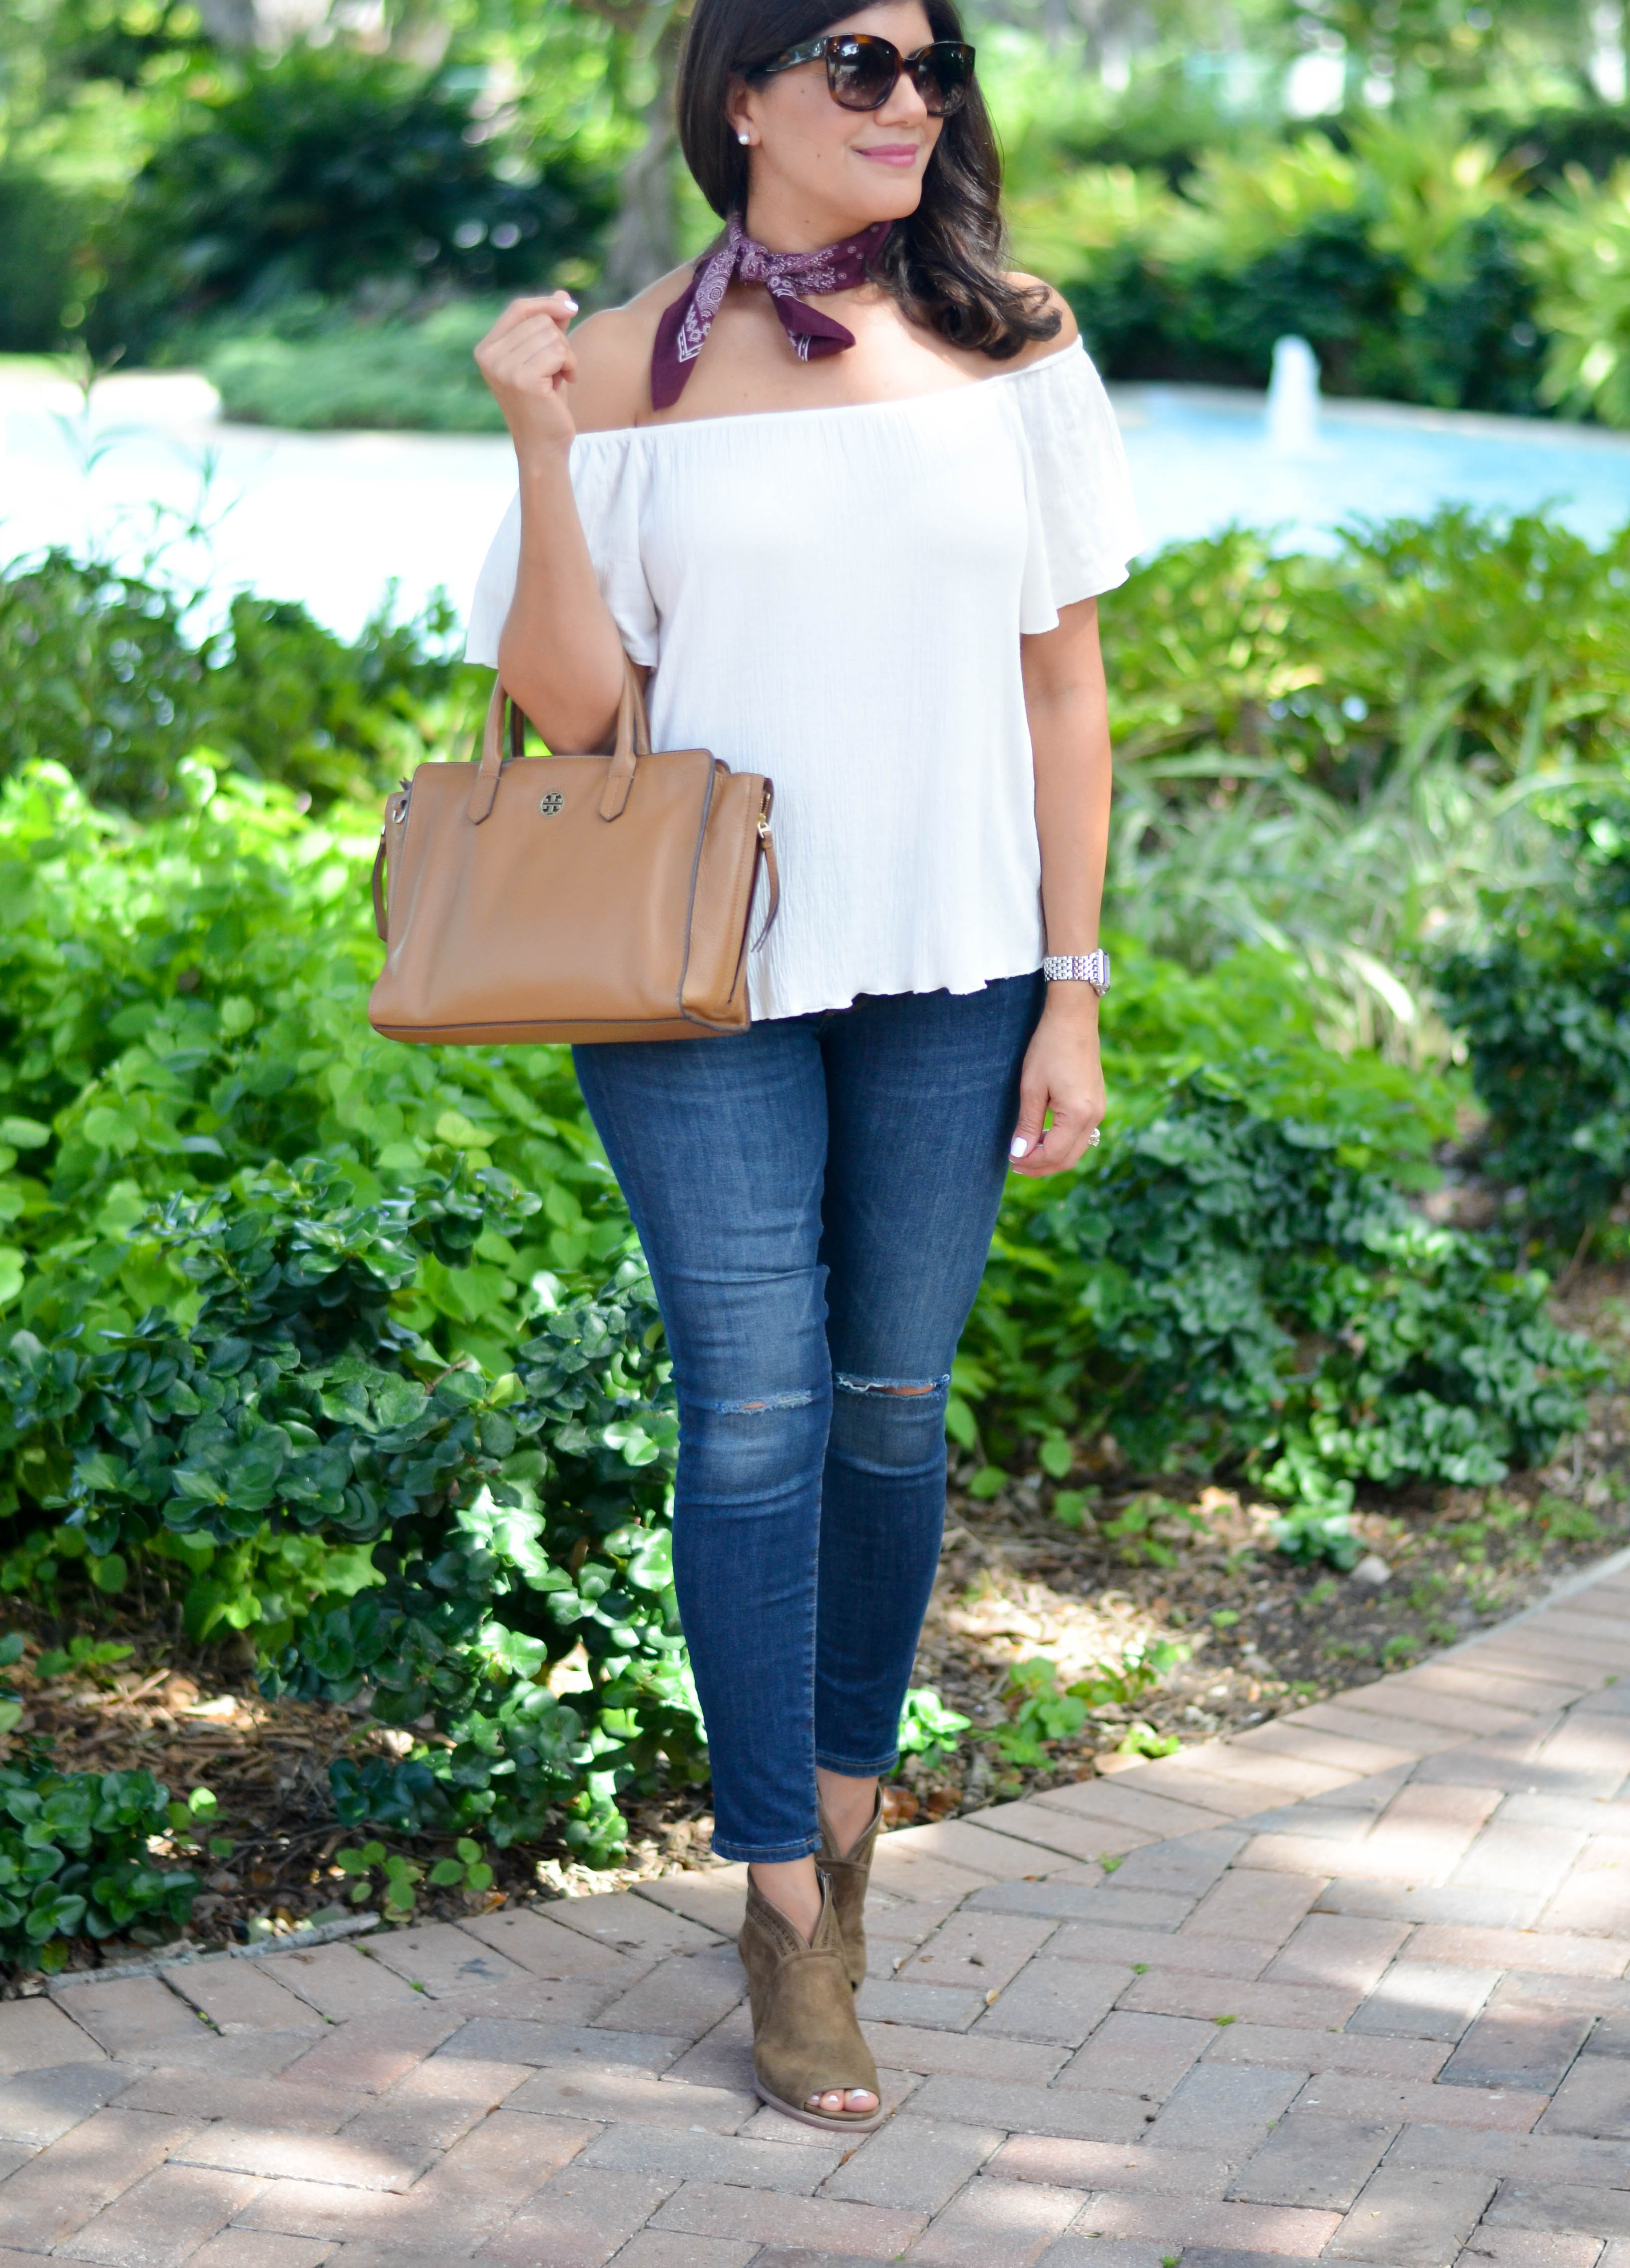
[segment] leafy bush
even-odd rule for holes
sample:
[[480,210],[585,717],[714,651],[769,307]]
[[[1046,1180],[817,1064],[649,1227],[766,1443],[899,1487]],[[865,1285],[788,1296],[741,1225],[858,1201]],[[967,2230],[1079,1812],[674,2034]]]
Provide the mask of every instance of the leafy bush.
[[1017,201],[1015,225],[1018,252],[1059,282],[1109,376],[1267,382],[1275,339],[1293,332],[1312,342],[1331,393],[1385,394],[1449,407],[1532,412],[1546,351],[1535,319],[1536,274],[1550,275],[1543,252],[1528,258],[1531,239],[1546,244],[1538,204],[1518,195],[1515,172],[1487,143],[1465,139],[1435,113],[1396,122],[1373,117],[1349,129],[1345,149],[1317,131],[1285,143],[1209,149],[1172,190],[1163,175],[1090,166]]
[[1474,947],[1444,958],[1435,971],[1451,1020],[1465,1036],[1476,1090],[1489,1113],[1485,1163],[1494,1176],[1518,1189],[1522,1214],[1568,1246],[1602,1222],[1630,1173],[1630,814],[1619,802],[1585,806],[1572,816],[1559,815],[1559,830],[1573,852],[1569,886],[1544,893],[1511,893],[1487,903],[1488,934]]
[[171,796],[180,761],[202,744],[249,778],[278,779],[317,799],[371,795],[420,760],[446,713],[459,666],[444,655],[453,618],[439,605],[415,623],[393,624],[381,614],[349,644],[315,623],[299,605],[239,593],[221,630],[195,637],[184,627],[187,599],[170,585],[55,551],[16,563],[0,577],[0,664],[11,694],[0,738],[0,775],[40,760],[63,765],[95,799],[146,812]]
[[[457,1267],[538,1201],[517,1199],[493,1174],[426,1177],[408,1194],[360,1207],[329,1165],[245,1175],[212,1200],[173,1199],[134,1232],[175,1255],[192,1318],[153,1307],[126,1331],[14,1336],[0,1361],[0,1443],[29,1502],[82,1538],[93,1567],[121,1575],[138,1552],[206,1572],[213,1553],[294,1530],[348,1549],[372,1546],[371,1582],[309,1600],[268,1667],[268,1689],[351,1701],[367,1686],[375,1718],[395,1726],[431,1719],[441,1741],[399,1764],[334,1764],[335,1806],[345,1821],[481,1830],[500,1844],[540,1831],[552,1808],[569,1813],[568,1839],[596,1858],[620,1845],[612,1790],[663,1755],[682,1771],[697,1749],[694,1705],[681,1663],[663,1511],[673,1434],[644,1280],[630,1270],[613,1297],[553,1312],[496,1381],[473,1366],[448,1366],[390,1308],[426,1255]],[[548,1690],[549,1666],[581,1647],[589,1670],[588,1720]]]
[[[8,988],[0,1039],[0,1307],[13,1321],[0,1509],[11,1514],[0,1585],[124,1587],[135,1553],[171,1582],[195,1637],[224,1625],[250,1634],[280,1687],[355,1697],[367,1683],[386,1722],[438,1719],[437,1738],[400,1763],[340,1775],[342,1816],[532,1833],[558,1802],[578,1848],[605,1856],[620,1834],[609,1789],[665,1753],[673,1771],[694,1770],[694,1712],[667,1604],[664,1547],[640,1540],[666,1488],[650,1314],[635,1285],[598,1306],[588,1298],[633,1241],[561,1050],[407,1051],[367,1035],[363,1005],[376,961],[363,877],[371,843],[302,821],[286,792],[180,764],[170,814],[137,828],[92,811],[60,770],[44,766],[0,785],[0,958]],[[366,1395],[417,1398],[416,1495],[391,1498],[381,1407]],[[291,1311],[242,1308],[267,1240],[291,1265],[293,1245],[317,1252]],[[460,1211],[446,1191],[475,1188],[495,1160],[539,1198]],[[581,1646],[591,1688],[581,1706],[558,1706],[538,1675]],[[318,1372],[351,1360],[370,1380],[357,1411]],[[518,1433],[518,1478],[489,1463],[487,1420]],[[218,1354],[222,1336],[268,1346],[247,1375]],[[288,1170],[318,1151],[355,1194]],[[117,1427],[152,1428],[139,1476]],[[475,1506],[489,1479],[503,1511]]]
[[1117,1143],[1064,1194],[1008,1207],[955,1380],[972,1410],[988,1404],[987,1454],[1023,1434],[1047,1444],[1109,1428],[1136,1469],[1243,1464],[1278,1493],[1318,1507],[1345,1510],[1359,1480],[1391,1485],[1412,1479],[1486,1485],[1543,1458],[1583,1419],[1582,1394],[1602,1368],[1587,1340],[1560,1331],[1545,1315],[1546,1278],[1505,1269],[1477,1238],[1428,1224],[1377,1170],[1377,1145],[1361,1128],[1302,1118],[1263,1090],[1279,1067],[1237,1062],[1179,1083],[1157,1116]]
[[1244,943],[1298,954],[1326,1035],[1425,1064],[1448,1046],[1416,970],[1422,944],[1460,944],[1482,933],[1482,894],[1520,887],[1567,889],[1566,852],[1532,810],[1553,777],[1616,766],[1630,719],[1630,593],[1622,536],[1597,549],[1546,517],[1487,517],[1455,507],[1427,519],[1345,531],[1333,556],[1274,556],[1262,536],[1241,532],[1171,549],[1138,570],[1105,614],[1105,648],[1117,740],[1118,780],[1108,909],[1149,949],[1203,968]]
[[152,1199],[214,1188],[239,1168],[320,1153],[344,1168],[363,1202],[460,1154],[474,1171],[493,1164],[543,1197],[543,1213],[519,1243],[494,1237],[455,1282],[437,1262],[422,1265],[403,1314],[451,1359],[471,1354],[499,1373],[525,1322],[566,1283],[588,1290],[629,1246],[628,1219],[594,1144],[563,1049],[407,1050],[367,1033],[364,1002],[378,961],[365,894],[372,832],[347,836],[302,820],[285,793],[184,765],[175,814],[137,829],[91,810],[63,774],[47,767],[0,785],[0,1220],[27,1255],[67,1248],[73,1265],[0,1292],[33,1329],[128,1327],[142,1311],[179,1287],[128,1243],[128,1231]]
[[[19,1963],[48,1970],[62,1967],[70,1941],[83,1935],[99,1940],[121,1933],[167,1934],[187,1918],[201,1881],[190,1865],[173,1862],[195,1848],[217,1805],[209,1790],[195,1788],[188,1802],[171,1802],[168,1789],[145,1771],[63,1773],[32,1742],[18,1759],[0,1764],[0,1965]],[[11,1731],[22,1712],[0,1675],[0,1734]],[[15,1632],[0,1640],[0,1673],[21,1660],[26,1642]]]
[[1119,753],[1135,762],[1224,748],[1242,761],[1233,777],[1246,777],[1251,760],[1323,786],[1350,807],[1408,756],[1447,751],[1469,771],[1504,784],[1547,769],[1616,764],[1630,724],[1630,538],[1615,535],[1598,549],[1549,515],[1487,513],[1449,505],[1426,517],[1346,527],[1330,555],[1274,555],[1263,535],[1245,530],[1171,547],[1140,568],[1105,615]]
[[1630,425],[1630,159],[1626,159],[1598,186],[1578,166],[1570,166],[1551,209],[1532,261],[1540,282],[1539,318],[1552,335],[1543,397],[1579,415],[1592,411],[1609,425]]
[[547,276],[561,259],[590,255],[614,200],[611,173],[562,142],[535,163],[505,152],[454,75],[430,76],[336,42],[320,48],[297,43],[276,57],[248,57],[194,99],[137,175],[106,255],[111,278],[92,314],[92,342],[143,350],[178,320],[228,305],[253,313],[302,291],[340,297],[367,280],[395,275],[503,291]]
[[0,1768],[0,1958],[48,1969],[63,1965],[67,1941],[82,1935],[102,1940],[148,1921],[180,1926],[187,1919],[200,1881],[193,1869],[156,1861],[149,1845],[171,1830],[168,1790],[145,1771],[64,1774],[47,1763]]
[[70,326],[64,317],[72,309],[83,313],[82,299],[90,278],[81,271],[85,244],[96,214],[96,203],[87,195],[66,189],[36,172],[13,164],[0,166],[0,353],[49,353],[60,348]]
[[496,313],[496,304],[461,303],[438,309],[419,320],[362,321],[341,317],[305,337],[231,335],[205,357],[205,371],[220,392],[224,413],[231,419],[300,429],[363,428],[494,432],[505,430],[501,411],[474,363],[472,350]]

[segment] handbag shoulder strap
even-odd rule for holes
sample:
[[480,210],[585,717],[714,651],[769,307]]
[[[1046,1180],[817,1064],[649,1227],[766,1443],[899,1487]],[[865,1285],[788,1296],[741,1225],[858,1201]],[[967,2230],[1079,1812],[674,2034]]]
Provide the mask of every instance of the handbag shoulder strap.
[[[624,675],[612,758],[599,808],[602,819],[615,820],[626,806],[638,756],[650,752],[646,710],[636,669],[625,652],[623,656]],[[505,711],[508,714],[510,756],[518,758],[523,752],[525,719],[499,678],[494,686],[483,728],[481,756],[471,795],[467,817],[479,826],[492,812],[503,760]]]

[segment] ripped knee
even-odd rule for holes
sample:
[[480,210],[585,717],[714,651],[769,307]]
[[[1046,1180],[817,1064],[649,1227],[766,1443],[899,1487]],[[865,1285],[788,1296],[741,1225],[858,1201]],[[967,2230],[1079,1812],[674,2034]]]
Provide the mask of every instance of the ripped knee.
[[833,1382],[837,1391],[864,1397],[914,1398],[944,1393],[950,1383],[948,1375],[925,1381],[863,1378],[851,1373],[835,1373]]
[[902,1474],[944,1469],[944,1419],[950,1379],[868,1378],[841,1372],[833,1377],[834,1394],[829,1446],[832,1452],[856,1467],[880,1474]]
[[719,1415],[769,1414],[811,1406],[818,1397],[811,1388],[797,1388],[751,1398],[713,1401],[702,1406]]

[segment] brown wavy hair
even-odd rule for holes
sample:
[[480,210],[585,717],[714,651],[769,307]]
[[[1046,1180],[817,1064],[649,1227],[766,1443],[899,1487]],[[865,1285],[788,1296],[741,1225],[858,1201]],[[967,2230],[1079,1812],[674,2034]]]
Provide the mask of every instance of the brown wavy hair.
[[[931,328],[956,346],[1008,360],[1031,342],[1055,337],[1062,320],[1041,286],[1012,284],[1005,272],[1005,242],[1000,207],[1002,158],[977,80],[962,107],[945,120],[925,173],[917,211],[895,224],[872,271],[910,320]],[[746,206],[748,158],[728,125],[724,108],[732,78],[753,83],[756,72],[784,49],[817,36],[844,18],[826,0],[695,0],[679,64],[676,103],[680,144],[690,169],[709,205],[723,217]],[[966,36],[954,0],[922,0],[934,40],[961,40]]]

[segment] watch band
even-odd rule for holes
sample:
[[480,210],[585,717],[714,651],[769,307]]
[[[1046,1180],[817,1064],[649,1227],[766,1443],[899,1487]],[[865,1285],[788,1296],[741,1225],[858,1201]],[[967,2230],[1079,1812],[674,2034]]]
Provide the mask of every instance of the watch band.
[[1101,997],[1111,988],[1111,957],[1101,948],[1084,955],[1050,954],[1045,957],[1042,966],[1045,977],[1050,982],[1072,981],[1087,983]]

